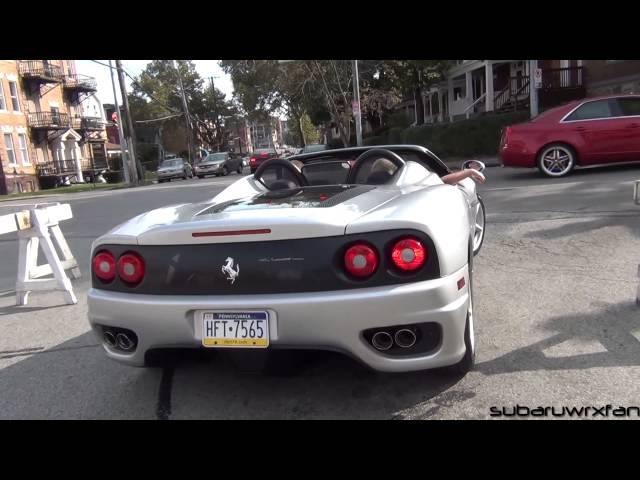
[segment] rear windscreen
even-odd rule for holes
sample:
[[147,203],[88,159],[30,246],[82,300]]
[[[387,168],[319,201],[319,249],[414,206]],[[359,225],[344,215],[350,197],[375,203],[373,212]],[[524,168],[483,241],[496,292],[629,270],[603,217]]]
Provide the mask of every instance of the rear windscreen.
[[336,205],[372,189],[372,187],[353,185],[328,186],[308,187],[268,192],[249,199],[234,200],[214,206],[199,213],[201,215],[247,210],[279,208],[322,208],[331,207]]
[[332,185],[343,184],[347,182],[347,177],[349,172],[350,166],[349,162],[339,161],[331,161],[333,162],[311,163],[302,167],[302,172],[310,185]]

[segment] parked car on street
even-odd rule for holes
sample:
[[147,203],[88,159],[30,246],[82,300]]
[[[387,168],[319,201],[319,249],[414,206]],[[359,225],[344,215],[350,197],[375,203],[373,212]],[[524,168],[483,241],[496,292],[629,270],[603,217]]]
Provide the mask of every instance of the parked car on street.
[[[475,353],[474,256],[480,251],[485,233],[485,212],[474,181],[468,177],[454,185],[442,180],[452,172],[438,157],[425,148],[414,144],[339,149],[294,156],[303,166],[299,169],[286,159],[265,160],[253,175],[242,177],[207,202],[161,207],[124,223],[97,239],[92,246],[92,287],[88,293],[88,319],[108,358],[133,366],[148,366],[148,352],[177,348],[224,350],[241,361],[262,349],[266,357],[272,349],[326,349],[346,353],[377,371],[400,372],[445,367],[457,377],[473,368]],[[483,171],[481,162],[467,161],[461,167]]]
[[242,158],[237,154],[230,152],[217,152],[208,154],[203,160],[195,164],[194,169],[198,178],[203,178],[207,175],[225,176],[234,171],[241,175],[243,170]]
[[571,172],[574,167],[588,166],[621,162],[640,161],[640,95],[619,95],[584,99],[570,102],[542,113],[528,122],[507,127],[502,132],[499,149],[499,154],[504,167],[536,167],[545,175],[551,177],[561,177]]
[[185,180],[194,176],[192,168],[188,161],[182,158],[173,158],[169,159],[165,159],[159,166],[157,172],[158,184],[176,178],[181,178]]
[[251,156],[249,162],[250,170],[253,174],[257,169],[264,161],[275,158],[279,158],[278,152],[272,148],[264,148],[262,149],[256,149]]

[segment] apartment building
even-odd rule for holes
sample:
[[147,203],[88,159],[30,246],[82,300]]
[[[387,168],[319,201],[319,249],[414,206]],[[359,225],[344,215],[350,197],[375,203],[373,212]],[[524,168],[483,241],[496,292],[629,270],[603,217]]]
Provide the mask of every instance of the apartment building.
[[81,182],[92,177],[95,171],[106,167],[106,140],[104,116],[99,101],[95,96],[97,86],[94,78],[78,74],[73,60],[0,60],[0,128],[2,135],[0,139],[0,159],[2,163],[0,178],[0,194],[7,194],[33,191],[58,185],[66,180]]

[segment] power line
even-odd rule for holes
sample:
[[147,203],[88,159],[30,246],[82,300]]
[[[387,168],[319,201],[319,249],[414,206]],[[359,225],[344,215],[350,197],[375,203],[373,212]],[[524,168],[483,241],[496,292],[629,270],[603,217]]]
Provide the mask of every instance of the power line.
[[179,117],[183,115],[184,114],[180,113],[178,114],[169,115],[167,116],[153,119],[143,120],[138,120],[134,122],[136,123],[148,123],[152,122],[161,121],[172,118]]
[[[131,80],[133,84],[137,86],[140,90],[152,100],[156,102],[160,106],[164,108],[168,111],[174,113],[179,112],[173,108],[168,106],[162,102],[158,100],[151,94],[128,72],[123,68],[122,69],[123,73],[127,75]],[[90,60],[93,62],[111,69],[117,70],[117,68],[108,65],[103,63],[96,60]]]

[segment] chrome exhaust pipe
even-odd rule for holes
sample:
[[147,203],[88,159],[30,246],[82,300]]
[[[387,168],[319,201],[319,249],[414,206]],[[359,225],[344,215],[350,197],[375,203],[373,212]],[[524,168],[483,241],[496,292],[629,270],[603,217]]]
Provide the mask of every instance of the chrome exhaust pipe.
[[415,334],[412,330],[404,328],[397,331],[394,336],[395,342],[399,347],[404,348],[409,348],[415,345],[417,339]]
[[373,335],[371,342],[374,347],[375,348],[380,351],[384,351],[388,350],[392,347],[393,343],[393,339],[391,335],[384,331],[379,331]]
[[116,337],[114,333],[109,330],[105,330],[103,334],[103,338],[105,343],[110,347],[115,348],[117,344]]
[[118,333],[116,337],[117,345],[119,348],[125,351],[129,351],[133,349],[135,345],[133,341],[126,333]]

